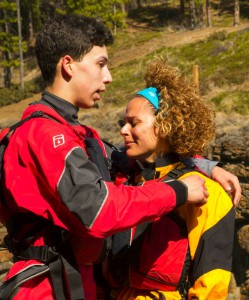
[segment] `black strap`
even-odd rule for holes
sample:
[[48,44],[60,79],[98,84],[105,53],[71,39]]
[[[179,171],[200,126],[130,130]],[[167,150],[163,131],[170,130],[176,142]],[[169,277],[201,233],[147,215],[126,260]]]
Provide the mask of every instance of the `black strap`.
[[195,169],[187,168],[188,167],[185,167],[181,168],[177,169],[177,168],[172,170],[166,175],[166,179],[177,179],[183,175],[190,172],[196,171]]
[[[18,214],[14,214],[12,218],[9,219],[7,224],[8,234],[4,239],[5,244],[11,253],[13,253],[13,257],[14,261],[34,259],[45,264],[49,269],[52,281],[52,284],[56,300],[68,300],[70,294],[70,300],[84,300],[84,295],[81,276],[78,270],[71,246],[70,240],[65,231],[55,225],[50,221],[42,218],[32,213],[20,213]],[[30,244],[37,233],[45,228],[52,228],[54,237],[54,246],[50,246],[46,245],[42,246],[30,246]],[[31,228],[27,231],[20,241],[16,240],[15,237],[20,227],[25,224],[32,224]],[[15,279],[16,284],[22,285],[23,281],[18,283],[18,278]],[[28,276],[26,280],[31,279]],[[4,285],[3,289],[7,287]]]
[[96,138],[86,138],[85,141],[86,146],[86,150],[89,156],[91,161],[96,164],[103,179],[103,180],[107,181],[111,181],[110,172],[108,169],[108,167],[107,163],[103,154],[103,151]]
[[[40,261],[44,263],[48,266],[51,276],[53,288],[55,294],[56,300],[68,300],[68,292],[66,288],[68,286],[71,300],[84,300],[84,295],[81,276],[78,270],[72,254],[70,243],[63,243],[63,247],[67,253],[60,253],[56,251],[54,247],[44,246],[32,246],[24,250],[18,252],[14,257],[14,261],[21,260],[25,260],[34,259]],[[20,285],[24,282],[20,282],[19,286]]]
[[41,117],[45,115],[46,114],[42,111],[36,111],[34,112],[29,116],[21,120],[14,124],[9,127],[10,128],[9,132],[12,132],[13,131],[27,121],[33,118]]
[[44,112],[40,111],[36,111],[29,116],[11,126],[4,131],[4,129],[2,130],[3,134],[1,137],[0,144],[0,180],[2,176],[2,166],[4,153],[8,144],[8,137],[11,132],[12,132],[24,123],[29,120],[33,118],[40,117],[44,115]]
[[12,299],[12,295],[16,292],[20,285],[30,279],[40,276],[49,272],[49,267],[46,265],[33,265],[27,269],[22,272],[19,273],[7,280],[3,282],[3,283],[0,287],[0,299],[3,300],[7,300]]

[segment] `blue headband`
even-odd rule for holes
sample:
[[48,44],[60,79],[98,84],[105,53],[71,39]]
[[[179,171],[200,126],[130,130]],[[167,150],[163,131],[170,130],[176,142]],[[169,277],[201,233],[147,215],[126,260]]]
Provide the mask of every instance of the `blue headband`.
[[157,89],[153,87],[149,87],[149,88],[144,89],[138,92],[137,91],[137,95],[141,95],[147,99],[156,109],[159,109],[160,94]]

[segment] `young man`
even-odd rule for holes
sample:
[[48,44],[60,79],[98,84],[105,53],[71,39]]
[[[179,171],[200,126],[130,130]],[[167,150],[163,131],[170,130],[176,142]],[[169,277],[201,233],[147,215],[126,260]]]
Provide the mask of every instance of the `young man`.
[[187,202],[205,202],[208,195],[203,180],[198,175],[179,181],[153,183],[140,187],[115,186],[110,180],[105,165],[105,149],[96,131],[79,123],[77,119],[78,108],[91,108],[95,102],[100,100],[100,94],[113,79],[107,67],[108,57],[106,46],[114,41],[107,28],[94,19],[76,15],[56,16],[48,22],[36,39],[36,55],[46,86],[40,101],[30,105],[23,114],[23,119],[35,113],[37,117],[32,118],[19,127],[11,137],[4,157],[3,176],[4,205],[1,209],[1,222],[5,223],[8,231],[5,241],[9,249],[14,255],[14,264],[7,276],[1,290],[0,299],[29,300],[44,299],[49,300],[78,299],[96,300],[94,281],[92,271],[92,264],[106,256],[106,237],[116,232],[124,230],[144,221],[149,220],[167,213],[176,207]]

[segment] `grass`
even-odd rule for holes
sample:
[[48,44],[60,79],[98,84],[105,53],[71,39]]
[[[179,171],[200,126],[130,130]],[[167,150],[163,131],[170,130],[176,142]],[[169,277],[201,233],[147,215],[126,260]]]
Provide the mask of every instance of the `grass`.
[[200,89],[202,94],[206,94],[215,87],[241,85],[249,79],[249,62],[248,58],[249,40],[249,31],[243,31],[227,34],[223,31],[211,35],[206,41],[175,48],[162,48],[138,60],[131,60],[127,63],[121,65],[117,68],[113,68],[112,72],[114,80],[112,84],[108,86],[108,90],[104,97],[106,103],[112,103],[112,105],[117,106],[125,104],[137,90],[143,87],[143,76],[145,68],[147,62],[155,56],[155,54],[164,56],[171,64],[180,68],[185,75],[192,76],[192,69],[194,64],[198,64],[200,72],[199,76],[200,80]]
[[224,92],[220,93],[216,96],[209,100],[215,104],[216,110],[217,111],[224,112],[228,114],[237,113],[242,115],[246,115],[249,114],[249,92],[241,91],[233,91],[229,92]]

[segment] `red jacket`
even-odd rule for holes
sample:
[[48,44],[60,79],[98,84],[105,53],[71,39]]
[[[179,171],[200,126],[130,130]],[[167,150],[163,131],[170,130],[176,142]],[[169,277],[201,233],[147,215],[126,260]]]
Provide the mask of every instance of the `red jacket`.
[[[93,278],[88,274],[92,273],[91,264],[98,259],[103,245],[104,238],[116,232],[125,230],[143,221],[150,220],[169,212],[175,207],[185,202],[187,197],[186,188],[181,182],[175,181],[168,184],[162,183],[152,183],[142,187],[134,187],[121,185],[116,186],[112,183],[103,181],[96,165],[89,160],[84,140],[89,137],[95,137],[101,146],[105,155],[104,148],[96,131],[86,126],[80,125],[77,120],[77,108],[67,102],[48,93],[44,93],[42,101],[29,106],[23,114],[23,118],[29,116],[32,112],[40,110],[45,112],[47,118],[42,117],[29,120],[19,127],[11,137],[4,156],[4,168],[3,172],[5,199],[8,210],[0,215],[1,222],[6,222],[11,215],[22,212],[32,212],[41,217],[49,220],[55,225],[67,231],[71,237],[71,242],[78,266],[82,274],[86,300],[95,299]],[[20,290],[16,299],[20,300],[53,299],[49,279],[45,275],[46,288],[39,289],[36,280],[31,280],[25,285],[31,285],[32,289]],[[38,234],[31,244],[39,246],[53,240],[50,230],[46,228]],[[17,261],[8,274],[7,279],[34,262],[35,261]],[[50,298],[40,295],[35,288],[44,293],[49,290]],[[18,234],[23,234],[21,227]]]

